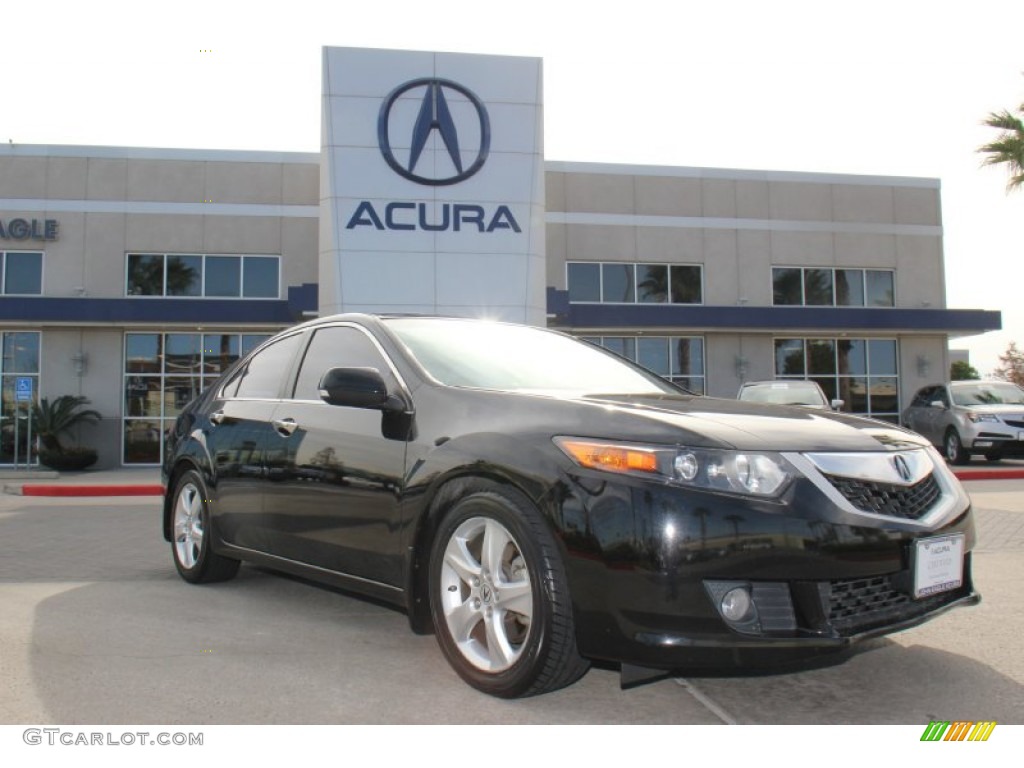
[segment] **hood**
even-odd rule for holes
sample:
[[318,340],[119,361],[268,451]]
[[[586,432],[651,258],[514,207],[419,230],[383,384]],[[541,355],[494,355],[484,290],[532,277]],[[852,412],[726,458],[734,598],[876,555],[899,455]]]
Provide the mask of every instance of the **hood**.
[[780,451],[861,451],[896,450],[927,446],[928,442],[916,434],[885,422],[828,411],[813,410],[796,406],[775,406],[708,397],[644,396],[598,395],[586,395],[578,401],[615,411],[617,420],[644,422],[650,431],[661,433],[672,442],[697,446]]
[[1005,403],[989,404],[978,403],[980,404],[958,405],[953,406],[956,408],[960,408],[969,410],[973,412],[981,412],[999,414],[1024,413],[1024,404],[1009,404]]

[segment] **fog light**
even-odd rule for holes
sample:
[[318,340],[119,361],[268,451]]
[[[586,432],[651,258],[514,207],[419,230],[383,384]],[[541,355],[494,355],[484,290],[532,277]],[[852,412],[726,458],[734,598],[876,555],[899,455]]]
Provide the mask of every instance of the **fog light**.
[[729,591],[722,597],[720,605],[720,612],[725,619],[732,622],[742,622],[750,616],[753,606],[750,592],[744,587],[737,587]]

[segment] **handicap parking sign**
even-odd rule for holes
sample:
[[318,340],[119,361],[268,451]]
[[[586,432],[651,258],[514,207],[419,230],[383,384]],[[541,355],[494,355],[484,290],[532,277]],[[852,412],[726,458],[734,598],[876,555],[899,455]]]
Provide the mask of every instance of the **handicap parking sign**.
[[34,380],[30,377],[18,377],[15,381],[15,398],[16,402],[30,402],[33,398],[33,386]]

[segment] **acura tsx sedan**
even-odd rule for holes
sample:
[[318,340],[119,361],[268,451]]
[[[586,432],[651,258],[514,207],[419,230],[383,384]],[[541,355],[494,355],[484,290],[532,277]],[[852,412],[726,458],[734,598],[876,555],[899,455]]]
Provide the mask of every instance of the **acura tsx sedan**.
[[518,697],[554,690],[580,678],[593,660],[620,664],[625,682],[650,672],[772,665],[848,648],[857,641],[917,625],[953,607],[979,602],[970,577],[974,533],[969,498],[928,440],[889,424],[840,414],[696,396],[605,350],[562,334],[525,326],[462,319],[338,315],[291,328],[259,346],[184,410],[167,439],[162,527],[179,574],[192,584],[230,579],[244,561],[332,585],[401,607],[416,632],[433,632],[452,667],[472,687],[500,697]]

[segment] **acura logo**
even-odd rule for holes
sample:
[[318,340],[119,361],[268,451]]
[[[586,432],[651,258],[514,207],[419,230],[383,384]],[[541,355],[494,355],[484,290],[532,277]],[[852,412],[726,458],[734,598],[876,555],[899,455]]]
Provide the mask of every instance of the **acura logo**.
[[892,463],[897,473],[904,482],[910,482],[912,475],[911,469],[907,460],[903,455],[897,454],[892,459]]
[[[479,171],[489,155],[490,129],[488,114],[483,104],[475,94],[463,86],[450,80],[438,78],[421,78],[406,82],[393,90],[384,100],[378,117],[378,140],[382,155],[392,169],[402,176],[417,183],[436,186],[449,185],[464,181]],[[452,165],[442,168],[430,168],[430,163],[420,161],[431,136],[438,136]],[[412,98],[420,98],[418,113],[411,127],[404,120],[395,120],[395,104],[407,94]],[[392,145],[393,136],[396,144],[404,148],[408,140],[408,156],[399,159]],[[457,103],[454,117],[449,102]],[[467,119],[474,112],[476,120]],[[466,166],[464,159],[472,160]]]

